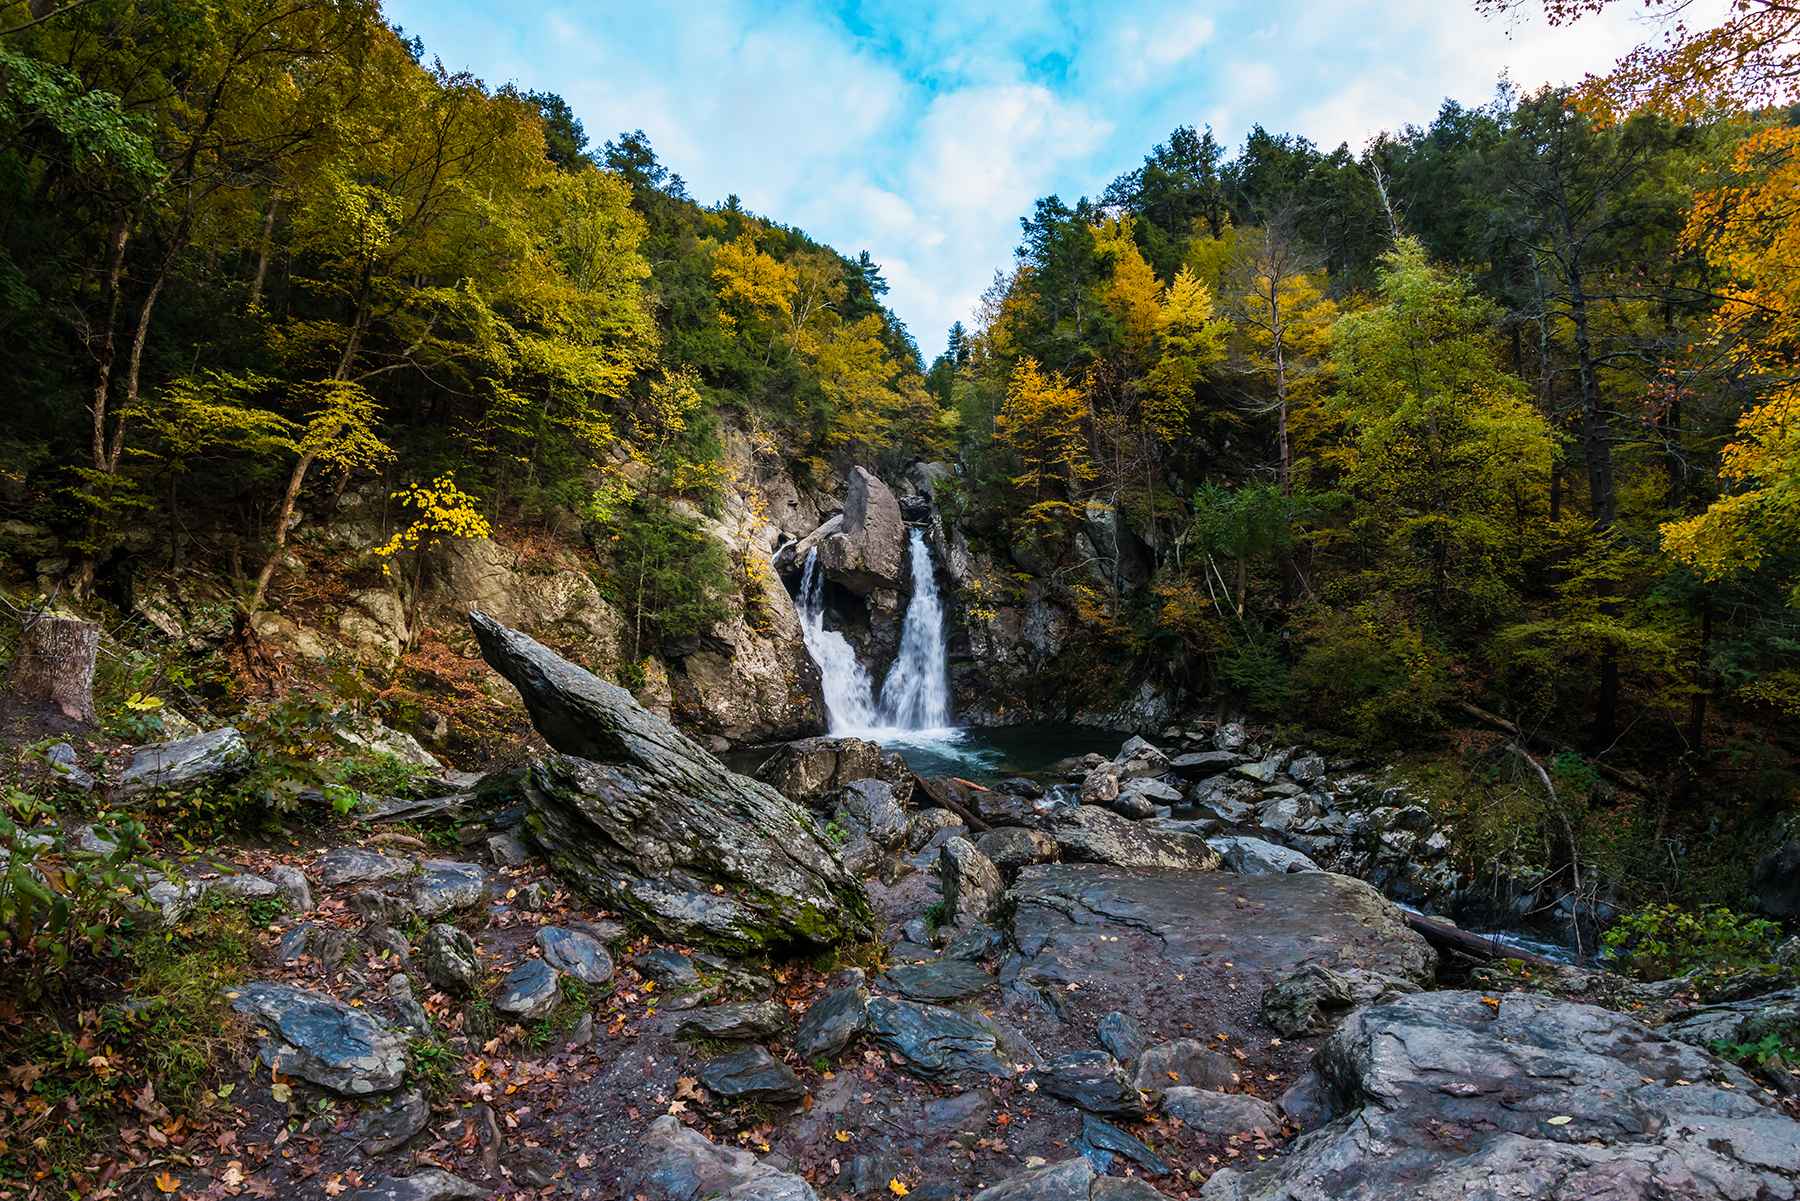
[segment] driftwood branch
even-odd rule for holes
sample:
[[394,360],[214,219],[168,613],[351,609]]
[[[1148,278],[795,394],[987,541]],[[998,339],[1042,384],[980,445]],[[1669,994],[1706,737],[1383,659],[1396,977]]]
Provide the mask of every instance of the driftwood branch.
[[953,779],[937,779],[929,780],[913,772],[912,777],[916,791],[921,792],[935,805],[954,813],[972,832],[988,832],[992,827],[981,819],[954,794],[956,784],[966,784],[970,787],[980,788],[965,781]]
[[[1499,715],[1483,709],[1469,702],[1457,702],[1458,709],[1483,724],[1508,735],[1520,743],[1535,742],[1543,744],[1546,740],[1528,735],[1515,723]],[[1587,760],[1597,773],[1620,787],[1645,797],[1653,795],[1652,785],[1641,776],[1599,760]]]
[[1408,926],[1439,950],[1451,950],[1482,960],[1514,959],[1535,967],[1561,967],[1553,960],[1514,948],[1487,936],[1463,930],[1417,914],[1406,912],[1404,916]]

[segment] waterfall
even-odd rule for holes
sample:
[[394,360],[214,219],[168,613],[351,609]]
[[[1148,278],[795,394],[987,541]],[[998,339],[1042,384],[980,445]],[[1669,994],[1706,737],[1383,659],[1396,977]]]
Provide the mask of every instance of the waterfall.
[[796,604],[805,646],[820,671],[830,733],[867,736],[915,731],[939,731],[950,726],[949,688],[942,604],[929,551],[921,531],[910,532],[909,554],[913,585],[911,598],[903,620],[899,652],[880,691],[878,705],[871,678],[845,636],[825,627],[824,574],[818,567],[816,549],[807,552]]
[[949,691],[943,613],[930,554],[922,532],[916,528],[910,532],[910,565],[913,585],[912,596],[904,618],[899,652],[881,691],[881,713],[887,724],[910,730],[940,729],[950,724]]
[[826,629],[824,622],[824,573],[818,569],[816,548],[806,554],[796,605],[804,642],[821,675],[823,695],[832,734],[844,734],[869,729],[876,725],[876,713],[870,676],[857,659],[855,651],[841,633]]

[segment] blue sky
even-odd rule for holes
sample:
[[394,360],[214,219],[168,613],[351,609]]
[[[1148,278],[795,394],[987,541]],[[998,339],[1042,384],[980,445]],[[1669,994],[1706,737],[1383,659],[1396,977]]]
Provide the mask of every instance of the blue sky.
[[1503,71],[1523,87],[1578,79],[1652,33],[1631,13],[1634,3],[1570,29],[1549,30],[1536,18],[1489,19],[1473,12],[1473,0],[1388,0],[1378,3],[1260,0],[1172,3],[1161,0],[1024,0],[988,5],[882,0],[800,3],[748,0],[654,4],[388,0],[388,13],[453,69],[468,68],[492,85],[508,82],[563,94],[597,146],[620,131],[641,128],[699,201],[710,204],[735,191],[749,208],[800,227],[849,254],[868,249],[893,285],[888,299],[930,358],[952,320],[966,319],[996,269],[1009,263],[1021,216],[1037,196],[1096,194],[1178,124],[1207,125],[1230,147],[1255,123],[1355,149],[1381,129],[1430,120],[1444,96],[1483,103]]

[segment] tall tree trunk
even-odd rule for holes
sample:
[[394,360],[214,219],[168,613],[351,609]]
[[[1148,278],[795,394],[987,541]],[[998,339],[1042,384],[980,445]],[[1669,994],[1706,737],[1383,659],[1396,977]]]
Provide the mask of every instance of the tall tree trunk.
[[260,239],[257,264],[251,285],[246,308],[253,311],[260,307],[272,246],[273,233],[279,202],[279,195],[272,191],[267,206]]
[[51,705],[70,719],[91,724],[96,720],[92,687],[100,630],[98,623],[47,613],[25,619],[20,647],[11,671],[7,691],[16,702],[35,705]]
[[[95,380],[91,400],[91,464],[96,473],[108,474],[108,436],[109,403],[116,352],[116,332],[121,301],[121,282],[130,226],[128,213],[121,211],[116,217],[108,235],[103,290],[105,314],[104,324],[96,340],[91,332],[89,336],[96,365]],[[84,553],[77,575],[75,589],[80,596],[91,590],[95,567],[92,549]],[[91,548],[97,541],[99,532],[99,514],[89,514],[87,542]]]

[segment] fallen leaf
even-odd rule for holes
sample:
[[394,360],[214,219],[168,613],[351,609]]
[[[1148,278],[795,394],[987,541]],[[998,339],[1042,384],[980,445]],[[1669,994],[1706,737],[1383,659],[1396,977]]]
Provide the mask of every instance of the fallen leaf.
[[172,1194],[178,1191],[181,1185],[181,1180],[165,1170],[157,1175],[153,1181],[157,1189],[166,1194]]
[[1547,1124],[1554,1126],[1563,1126],[1568,1124],[1573,1120],[1571,1115],[1557,1115],[1546,1119]]
[[888,1190],[896,1197],[904,1197],[908,1195],[910,1191],[909,1187],[896,1176],[890,1179],[888,1183]]

